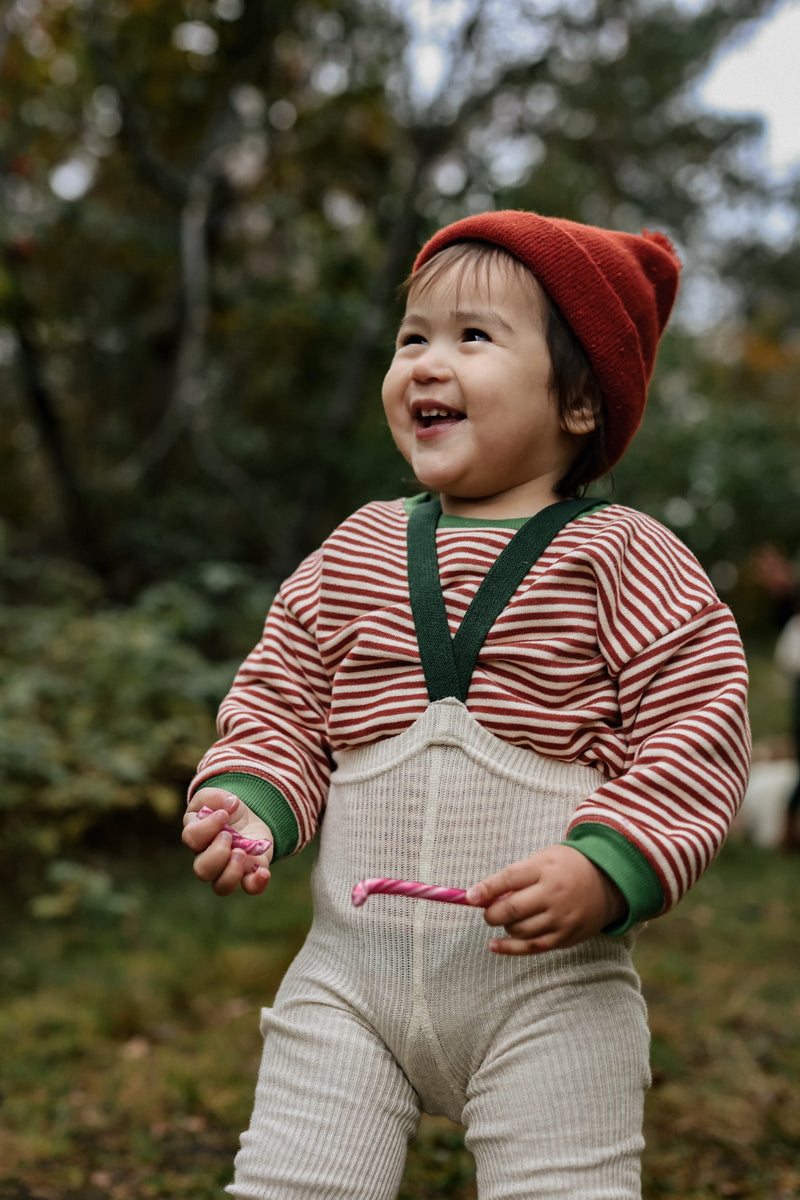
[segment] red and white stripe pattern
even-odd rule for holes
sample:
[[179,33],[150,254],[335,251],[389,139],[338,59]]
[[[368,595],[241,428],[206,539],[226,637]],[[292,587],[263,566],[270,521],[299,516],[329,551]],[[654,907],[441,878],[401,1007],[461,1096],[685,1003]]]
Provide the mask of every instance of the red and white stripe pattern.
[[[596,821],[617,830],[632,842],[658,872],[670,907],[699,876],[720,846],[744,792],[749,758],[745,660],[736,624],[691,553],[668,530],[643,514],[614,504],[570,523],[556,536],[496,622],[479,655],[466,704],[473,716],[495,736],[547,756],[597,766],[604,782],[576,811],[573,823]],[[268,616],[263,638],[242,666],[219,714],[220,739],[202,760],[194,787],[223,772],[246,772],[270,781],[297,814],[301,846],[313,837],[326,796],[331,753],[394,736],[412,725],[428,703],[408,594],[406,544],[407,517],[401,501],[371,503],[344,522],[284,585]],[[440,573],[451,633],[455,633],[486,572],[515,531],[507,528],[443,527],[437,533]]]

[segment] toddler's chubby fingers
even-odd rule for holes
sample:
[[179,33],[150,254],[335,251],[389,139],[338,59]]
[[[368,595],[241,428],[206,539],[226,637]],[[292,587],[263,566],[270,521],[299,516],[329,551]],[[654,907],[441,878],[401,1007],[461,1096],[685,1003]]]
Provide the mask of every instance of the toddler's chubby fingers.
[[494,938],[489,941],[489,950],[499,955],[518,956],[544,953],[555,947],[548,937],[532,938],[521,938],[509,936],[501,938]]
[[240,885],[247,894],[260,895],[269,883],[270,840],[267,839],[267,852],[256,856],[234,844],[235,829],[231,832],[230,820],[240,816],[246,817],[249,813],[236,797],[220,789],[200,789],[192,799],[184,816],[183,842],[195,854],[194,873],[201,880],[210,884],[217,895],[224,896],[231,895]]
[[263,893],[268,886],[271,876],[269,868],[264,865],[259,865],[253,870],[246,871],[241,880],[241,886],[243,891],[250,895],[259,895]]
[[557,928],[548,928],[532,936],[519,935],[512,933],[504,937],[490,939],[489,948],[492,952],[503,955],[518,955],[541,954],[554,950],[566,949],[576,945],[585,938],[581,932],[561,930]]
[[489,925],[506,926],[530,916],[536,909],[534,888],[537,878],[527,862],[511,864],[495,874],[469,888],[465,897],[469,904],[484,908],[484,917]]
[[[194,851],[193,869],[199,880],[210,884],[218,895],[229,895],[238,887],[247,858],[244,851],[234,850],[229,833],[219,828],[206,847]],[[183,839],[188,844],[186,832]],[[211,824],[211,817],[205,819]],[[204,824],[202,820],[196,824]]]
[[[184,814],[183,823],[182,842],[196,853],[205,850],[221,832],[239,803],[238,798],[219,788],[206,788],[198,791],[191,799]],[[212,808],[213,813],[201,819],[199,815],[200,808]]]
[[230,846],[230,835],[224,832],[220,837],[228,840],[228,856],[218,873],[215,873],[218,862],[216,856],[205,861],[207,855],[212,855],[216,847],[211,848],[203,855],[198,855],[195,860],[195,874],[206,882],[210,883],[215,894],[221,897],[233,894],[239,886],[252,894],[257,894],[264,890],[269,880],[269,871],[265,868],[257,868],[266,872],[266,879],[255,889],[247,882],[255,873],[252,860],[244,851]]
[[[227,821],[227,815],[223,809],[215,811],[213,815],[201,819],[197,814],[184,815],[184,825],[181,837],[182,842],[196,854],[203,852],[224,832]],[[227,834],[227,843],[230,847],[230,834]]]
[[207,849],[197,854],[194,860],[194,873],[201,881],[209,883],[216,895],[223,897],[230,895],[240,886],[247,894],[256,895],[264,891],[270,879],[270,873],[267,866],[256,861],[243,850],[232,847],[230,834],[223,831]]

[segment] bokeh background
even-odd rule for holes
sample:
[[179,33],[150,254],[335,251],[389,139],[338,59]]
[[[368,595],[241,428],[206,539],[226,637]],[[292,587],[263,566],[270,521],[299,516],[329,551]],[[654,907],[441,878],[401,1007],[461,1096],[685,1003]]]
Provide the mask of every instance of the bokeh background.
[[[218,1196],[248,1110],[258,1052],[257,1019],[307,928],[310,853],[282,866],[265,898],[218,900],[195,882],[178,840],[185,788],[237,663],[255,641],[278,581],[344,516],[366,500],[406,494],[414,487],[384,425],[378,396],[398,313],[395,292],[422,241],[444,222],[489,207],[517,207],[630,230],[663,229],[684,259],[682,295],[662,347],[644,425],[626,460],[596,490],[658,517],[690,544],[739,620],[753,671],[752,716],[759,760],[791,760],[790,684],[772,662],[800,551],[800,262],[798,172],[764,170],[762,121],[709,110],[700,89],[722,48],[776,8],[765,0],[343,0],[8,0],[0,9],[0,716],[0,995],[0,1196],[5,1200]],[[649,1102],[646,1196],[800,1197],[800,1080],[797,862],[772,846],[737,838],[684,906],[644,936],[639,958],[653,1021],[655,1084]],[[475,1196],[471,1165],[456,1127],[427,1120],[411,1155],[403,1197]]]

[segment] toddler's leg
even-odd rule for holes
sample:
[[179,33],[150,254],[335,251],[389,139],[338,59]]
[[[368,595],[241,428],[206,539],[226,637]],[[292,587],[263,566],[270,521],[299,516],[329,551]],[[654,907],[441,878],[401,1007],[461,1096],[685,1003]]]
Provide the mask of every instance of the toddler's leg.
[[479,1200],[641,1200],[640,1157],[643,1148],[642,1125],[644,1095],[650,1079],[648,1060],[649,1039],[643,1002],[635,989],[620,980],[567,989],[553,996],[553,1007],[547,1017],[528,1026],[514,1021],[490,1050],[470,1085],[463,1120],[468,1129],[466,1143],[476,1158]]
[[419,1118],[418,1098],[386,1046],[354,1013],[329,1005],[292,999],[277,1011],[263,1010],[262,1029],[265,1039],[252,1119],[236,1158],[234,1181],[227,1190],[238,1200],[388,1200],[395,1199],[403,1174],[408,1142],[416,1131]]

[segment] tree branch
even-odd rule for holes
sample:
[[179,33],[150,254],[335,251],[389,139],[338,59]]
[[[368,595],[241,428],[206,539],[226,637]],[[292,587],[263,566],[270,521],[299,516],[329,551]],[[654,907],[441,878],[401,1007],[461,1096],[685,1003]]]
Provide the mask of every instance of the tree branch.
[[171,393],[160,424],[137,452],[118,468],[130,482],[151,471],[169,452],[184,432],[188,435],[197,461],[201,468],[231,492],[261,529],[265,523],[260,491],[247,474],[224,456],[214,440],[210,418],[211,392],[207,359],[207,336],[209,317],[209,224],[213,214],[213,200],[217,186],[223,177],[224,155],[229,145],[222,140],[220,132],[219,142],[190,176],[180,216],[181,316]]
[[42,449],[60,498],[65,530],[80,560],[100,576],[111,594],[116,594],[113,570],[98,530],[97,524],[72,465],[56,400],[46,383],[41,352],[34,331],[34,312],[24,293],[13,249],[5,247],[4,258],[13,291],[4,311],[17,339],[22,390],[31,418],[41,440]]
[[121,125],[118,136],[129,152],[140,177],[171,203],[181,206],[185,197],[187,182],[183,174],[157,154],[146,133],[146,119],[140,108],[134,101],[115,64],[112,39],[104,22],[104,16],[96,3],[90,3],[86,9],[83,25],[86,42],[95,75],[100,81],[113,89],[119,100]]

